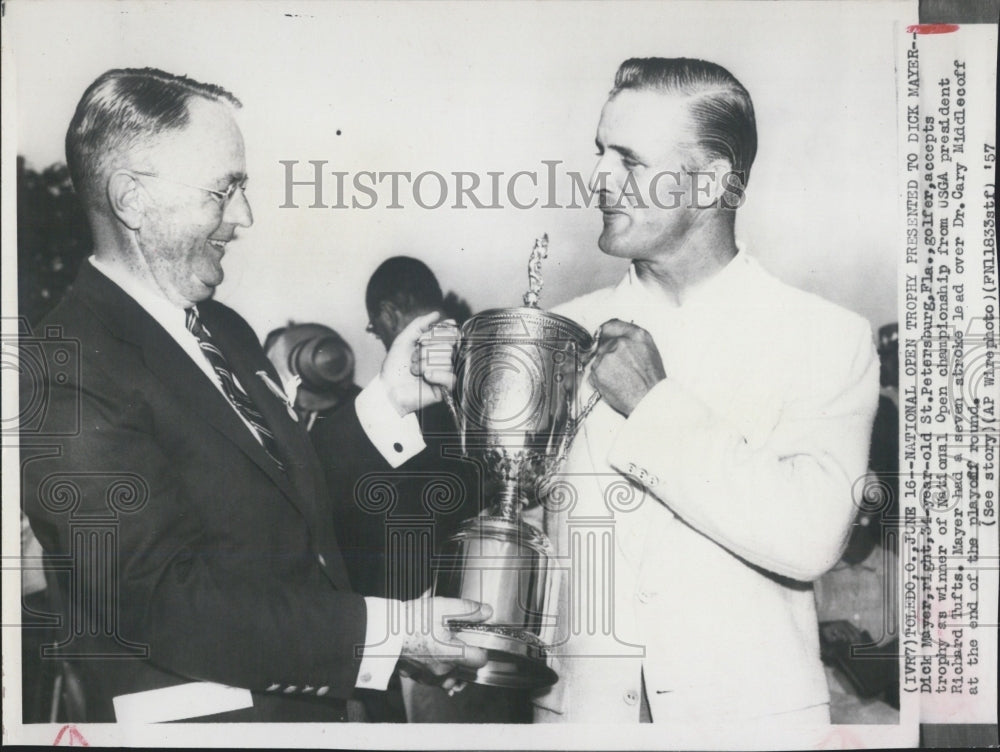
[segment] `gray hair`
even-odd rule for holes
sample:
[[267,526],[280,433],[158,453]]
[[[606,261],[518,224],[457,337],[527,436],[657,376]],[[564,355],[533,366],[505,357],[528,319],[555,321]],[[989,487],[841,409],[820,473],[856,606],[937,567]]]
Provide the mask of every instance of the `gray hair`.
[[109,70],[96,79],[83,94],[67,131],[65,144],[68,167],[75,189],[86,204],[104,191],[103,179],[116,158],[150,141],[162,132],[184,129],[189,119],[187,102],[194,97],[227,103],[235,108],[241,107],[240,101],[224,88],[151,68]]

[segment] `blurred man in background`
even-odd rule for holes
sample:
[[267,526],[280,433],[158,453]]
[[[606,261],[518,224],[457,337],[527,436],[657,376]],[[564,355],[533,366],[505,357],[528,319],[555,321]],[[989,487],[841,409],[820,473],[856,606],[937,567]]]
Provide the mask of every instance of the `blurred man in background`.
[[418,259],[405,256],[395,256],[382,263],[371,276],[366,289],[365,304],[369,319],[367,331],[380,340],[387,349],[391,346],[397,335],[415,318],[435,311],[460,326],[471,314],[468,304],[453,292],[443,295],[439,282],[429,267]]

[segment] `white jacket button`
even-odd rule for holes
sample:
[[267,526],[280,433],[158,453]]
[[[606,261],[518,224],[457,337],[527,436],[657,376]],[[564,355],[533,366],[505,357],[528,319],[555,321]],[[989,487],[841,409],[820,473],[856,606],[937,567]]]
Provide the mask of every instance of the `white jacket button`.
[[624,694],[623,698],[625,703],[628,705],[634,705],[638,702],[639,698],[639,693],[634,690],[627,690]]

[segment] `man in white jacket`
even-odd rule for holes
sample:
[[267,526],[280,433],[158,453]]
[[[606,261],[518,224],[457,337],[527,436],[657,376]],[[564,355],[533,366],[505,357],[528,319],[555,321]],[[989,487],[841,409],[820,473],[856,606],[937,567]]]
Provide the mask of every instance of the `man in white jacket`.
[[551,662],[561,679],[535,698],[538,722],[805,724],[828,723],[828,694],[820,658],[812,582],[838,561],[856,511],[851,485],[865,473],[869,436],[878,393],[878,364],[868,323],[859,316],[782,283],[765,272],[735,241],[734,222],[757,146],[750,94],[726,69],[700,60],[652,58],[623,62],[601,116],[596,138],[599,159],[590,185],[599,198],[604,223],[598,246],[607,254],[633,260],[619,285],[578,298],[556,311],[601,334],[579,397],[582,405],[596,389],[601,398],[584,423],[544,510],[545,527],[564,565],[559,631]]

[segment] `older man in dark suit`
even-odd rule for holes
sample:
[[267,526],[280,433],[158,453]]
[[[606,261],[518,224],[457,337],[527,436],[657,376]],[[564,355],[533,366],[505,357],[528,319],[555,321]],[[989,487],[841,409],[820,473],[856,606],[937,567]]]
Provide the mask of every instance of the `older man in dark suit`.
[[[70,576],[53,575],[69,629],[57,655],[73,660],[84,684],[87,721],[244,720],[345,720],[346,702],[356,687],[384,689],[400,657],[443,678],[455,663],[482,665],[486,655],[452,642],[443,618],[476,611],[478,604],[448,599],[393,601],[352,593],[335,536],[327,485],[307,435],[274,385],[278,379],[250,327],[236,312],[210,299],[223,278],[222,258],[237,229],[251,226],[243,139],[233,114],[240,103],[222,88],[150,69],[109,71],[92,83],[80,102],[67,134],[67,160],[94,233],[95,252],[67,296],[40,327],[48,337],[74,345],[80,362],[49,370],[50,379],[21,380],[26,401],[41,394],[45,415],[22,430],[23,503],[36,534],[53,563]],[[417,452],[421,443],[404,419],[430,391],[411,371],[411,354],[420,334],[437,319],[425,316],[405,331],[358,404],[351,441],[373,453],[388,444]],[[403,632],[388,629],[392,610],[402,611]]]

